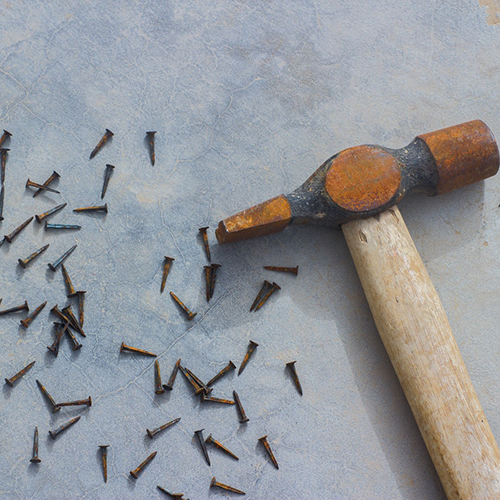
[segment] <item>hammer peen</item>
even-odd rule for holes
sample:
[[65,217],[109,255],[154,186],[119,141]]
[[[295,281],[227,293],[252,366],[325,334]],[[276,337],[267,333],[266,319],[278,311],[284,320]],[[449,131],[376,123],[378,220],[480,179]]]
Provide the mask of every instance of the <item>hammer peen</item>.
[[245,210],[220,222],[215,234],[220,244],[229,243],[280,231],[290,224],[317,224],[342,228],[380,335],[390,358],[447,495],[451,499],[486,499],[500,498],[500,452],[474,389],[440,301],[396,205],[410,190],[436,196],[495,175],[499,167],[499,150],[490,130],[480,119],[418,136],[408,146],[396,150],[374,145],[365,145],[349,148],[331,157],[300,187],[289,195],[282,195]]

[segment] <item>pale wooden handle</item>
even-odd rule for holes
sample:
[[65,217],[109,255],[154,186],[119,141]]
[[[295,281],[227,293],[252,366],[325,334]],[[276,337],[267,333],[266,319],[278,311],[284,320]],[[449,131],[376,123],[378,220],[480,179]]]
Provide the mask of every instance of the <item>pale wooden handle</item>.
[[376,217],[348,222],[342,228],[364,290],[381,337],[402,386],[446,493],[449,499],[500,499],[500,452],[473,387],[441,303],[397,207],[393,207]]

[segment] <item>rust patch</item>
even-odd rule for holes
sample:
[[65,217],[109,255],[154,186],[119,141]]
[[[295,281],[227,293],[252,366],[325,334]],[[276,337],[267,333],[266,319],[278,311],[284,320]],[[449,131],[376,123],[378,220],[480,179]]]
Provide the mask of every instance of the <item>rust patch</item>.
[[438,170],[438,182],[436,188],[436,194],[442,194],[479,181],[496,174],[499,167],[499,152],[494,136],[485,123],[480,120],[472,121],[417,136],[427,144],[435,160]]
[[284,194],[276,197],[238,213],[220,222],[216,232],[217,239],[220,244],[233,242],[282,231],[291,222],[291,209],[290,204]]
[[343,208],[355,212],[362,212],[375,209],[389,202],[397,192],[401,181],[401,172],[397,161],[392,155],[377,147],[364,145],[351,148],[341,152],[333,161],[329,170],[326,175],[325,186],[327,192],[334,202]]

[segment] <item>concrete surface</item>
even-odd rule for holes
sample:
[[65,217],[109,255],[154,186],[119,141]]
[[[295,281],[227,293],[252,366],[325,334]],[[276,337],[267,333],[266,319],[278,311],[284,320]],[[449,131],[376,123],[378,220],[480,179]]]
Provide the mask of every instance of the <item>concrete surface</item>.
[[[34,222],[10,245],[2,245],[0,268],[2,308],[28,301],[32,309],[47,299],[48,305],[26,332],[19,325],[20,315],[0,318],[0,376],[9,377],[33,359],[36,366],[12,389],[5,386],[0,393],[0,498],[157,498],[158,484],[194,499],[235,497],[208,487],[212,476],[245,491],[248,499],[443,499],[441,486],[375,328],[341,233],[319,227],[290,228],[281,234],[220,248],[210,232],[213,261],[222,264],[213,301],[205,303],[202,273],[206,260],[197,230],[249,206],[299,186],[328,156],[347,147],[368,142],[401,148],[417,134],[477,118],[483,119],[499,137],[498,89],[500,70],[500,28],[494,2],[468,0],[352,2],[307,1],[167,2],[67,2],[0,2],[0,126],[13,133],[7,167],[3,235],[31,216],[66,200],[69,206],[52,220],[81,223],[81,232],[51,234]],[[401,209],[441,297],[493,432],[500,438],[500,397],[498,316],[500,285],[500,179],[496,178],[437,198],[416,196],[401,203]],[[200,405],[180,374],[172,394],[154,396],[153,360],[119,353],[121,341],[158,353],[164,379],[178,358],[206,381],[230,360],[240,364],[250,338],[261,345],[240,378],[233,374],[216,385],[217,396],[239,392],[251,422],[240,427],[234,407]],[[56,360],[46,349],[53,339],[51,306],[67,304],[61,272],[53,273],[46,266],[75,242],[79,245],[66,264],[76,288],[87,290],[84,348],[72,353],[66,339]],[[213,450],[211,468],[205,464],[192,433],[202,427],[240,456],[239,463]],[[108,216],[72,214],[72,208],[98,203],[106,162],[116,166],[105,200],[110,208]],[[52,416],[34,380],[41,380],[57,401],[93,397],[91,409],[65,409]],[[258,314],[247,311],[264,278],[273,277],[283,288]],[[28,177],[42,183],[55,168],[61,174],[59,195],[32,196],[23,186]],[[305,396],[298,396],[285,369],[285,363],[296,358]],[[150,166],[144,139],[146,130],[157,130],[157,165]],[[167,293],[172,289],[199,315],[188,323]],[[299,276],[268,274],[261,267],[268,264],[300,265]],[[267,433],[281,467],[273,468],[256,439]],[[144,431],[177,417],[183,420],[151,442]],[[54,442],[47,433],[77,414],[83,419]],[[50,248],[25,271],[16,262],[47,242]],[[164,295],[159,293],[163,255],[175,257]],[[116,135],[91,162],[87,157],[107,127]],[[34,425],[40,429],[40,465],[29,465]],[[154,450],[159,455],[136,482],[128,474]],[[109,443],[109,482],[103,483],[99,447]]]

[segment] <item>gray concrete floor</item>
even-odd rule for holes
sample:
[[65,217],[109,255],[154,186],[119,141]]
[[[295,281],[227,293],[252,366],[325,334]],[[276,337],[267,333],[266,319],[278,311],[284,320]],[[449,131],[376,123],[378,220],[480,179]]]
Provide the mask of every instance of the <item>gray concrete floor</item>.
[[[429,499],[444,498],[439,481],[376,330],[341,232],[315,227],[290,228],[281,234],[220,248],[210,232],[213,261],[223,265],[212,302],[205,303],[202,273],[206,260],[197,230],[244,208],[297,187],[330,155],[347,147],[367,143],[401,148],[419,134],[479,117],[500,137],[499,97],[500,33],[493,2],[462,1],[300,2],[84,2],[69,1],[0,3],[0,127],[13,132],[7,166],[3,234],[7,234],[25,219],[66,201],[69,205],[53,221],[82,224],[80,233],[51,234],[34,222],[11,244],[0,248],[0,294],[4,308],[27,300],[32,308],[46,300],[48,305],[26,332],[15,316],[0,318],[0,375],[7,378],[33,359],[36,366],[12,389],[5,386],[0,393],[0,498],[156,498],[158,484],[194,499],[232,497],[208,488],[212,476],[245,491],[250,499]],[[496,178],[434,199],[416,195],[399,205],[443,302],[480,399],[495,435],[500,438],[499,315],[500,180]],[[121,341],[156,352],[165,378],[178,358],[206,381],[231,359],[239,365],[250,339],[261,344],[242,376],[231,375],[217,386],[217,395],[228,396],[238,390],[251,422],[240,427],[233,407],[200,406],[180,375],[171,394],[154,396],[153,360],[119,353]],[[73,353],[65,340],[56,359],[45,348],[53,341],[51,306],[67,302],[61,271],[54,274],[46,266],[75,242],[79,246],[66,263],[76,288],[88,290],[83,348]],[[283,288],[258,314],[247,311],[266,274],[263,264],[300,265],[299,276],[273,276]],[[212,450],[212,467],[206,466],[192,433],[202,427],[241,457],[238,462]],[[38,378],[58,401],[92,396],[94,404],[87,410],[63,410],[52,416],[36,385]],[[98,202],[106,162],[116,166],[105,200],[109,206],[109,215],[76,215],[70,209]],[[27,177],[42,183],[55,168],[61,175],[58,195],[33,196],[23,187]],[[296,358],[305,396],[298,396],[285,369],[285,363]],[[167,294],[172,289],[199,315],[188,323]],[[146,130],[157,130],[157,164],[150,166],[144,139]],[[281,467],[276,471],[256,440],[267,433]],[[150,442],[144,431],[180,416],[178,425]],[[83,419],[54,442],[47,433],[77,414]],[[51,247],[25,271],[16,262],[47,242]],[[159,293],[163,255],[175,257],[164,295]],[[127,473],[155,450],[158,456],[136,482]],[[116,135],[91,162],[87,157],[107,127]],[[34,425],[40,429],[40,465],[29,465]],[[109,443],[109,482],[104,485],[98,448]]]

